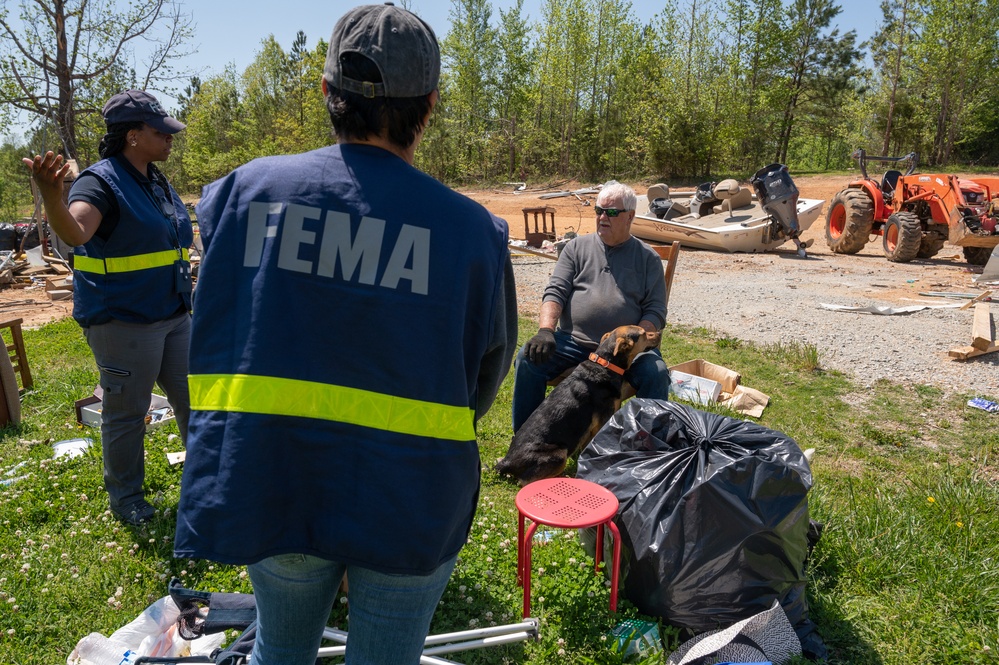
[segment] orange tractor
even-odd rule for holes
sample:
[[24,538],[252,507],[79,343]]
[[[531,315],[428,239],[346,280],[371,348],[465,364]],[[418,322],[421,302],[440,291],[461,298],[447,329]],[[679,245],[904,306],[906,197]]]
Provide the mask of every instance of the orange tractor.
[[[859,252],[874,234],[882,236],[884,253],[890,262],[908,262],[916,258],[930,258],[940,251],[946,241],[961,247],[967,263],[983,266],[988,260],[993,248],[999,244],[999,177],[960,178],[953,175],[916,173],[916,152],[900,157],[867,156],[862,148],[851,155],[858,161],[863,178],[852,182],[833,197],[827,215],[826,234],[828,246],[834,253],[853,254]],[[906,172],[888,169],[879,180],[868,175],[867,164],[870,160],[908,166]]]

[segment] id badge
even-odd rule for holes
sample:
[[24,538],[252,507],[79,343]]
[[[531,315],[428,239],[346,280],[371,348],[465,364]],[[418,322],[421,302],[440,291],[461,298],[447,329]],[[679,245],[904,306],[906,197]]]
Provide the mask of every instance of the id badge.
[[184,294],[188,294],[192,292],[192,277],[190,263],[183,261],[177,261],[175,264],[175,286],[177,293]]

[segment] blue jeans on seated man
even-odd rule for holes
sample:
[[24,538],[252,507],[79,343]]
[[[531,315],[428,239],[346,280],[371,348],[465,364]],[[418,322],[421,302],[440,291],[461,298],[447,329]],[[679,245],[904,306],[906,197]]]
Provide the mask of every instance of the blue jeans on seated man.
[[302,554],[286,554],[270,557],[247,567],[257,602],[258,631],[249,665],[314,665],[331,610],[344,572],[348,574],[349,592],[346,665],[418,665],[433,616],[456,563],[457,556],[442,564],[428,576],[386,574],[357,566]]
[[[591,349],[582,346],[568,333],[558,330],[555,332],[556,350],[546,363],[538,365],[531,363],[525,356],[523,345],[514,360],[515,376],[512,403],[513,431],[517,431],[545,399],[547,382],[561,375],[566,369],[574,367],[589,357]],[[669,370],[658,348],[638,354],[623,377],[635,388],[637,397],[668,400],[670,381]]]

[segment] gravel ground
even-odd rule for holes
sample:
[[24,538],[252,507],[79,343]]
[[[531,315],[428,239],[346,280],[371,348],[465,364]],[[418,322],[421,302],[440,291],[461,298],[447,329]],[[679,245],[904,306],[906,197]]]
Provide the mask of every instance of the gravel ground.
[[[850,306],[936,304],[965,304],[967,300],[919,296],[919,291],[980,292],[984,288],[971,282],[974,275],[955,247],[947,246],[936,258],[892,265],[884,259],[879,246],[852,256],[833,255],[814,245],[808,259],[799,259],[790,249],[767,254],[728,254],[684,249],[678,260],[667,316],[673,325],[710,327],[720,335],[761,343],[796,340],[817,346],[822,367],[843,371],[864,387],[879,379],[938,386],[947,394],[970,394],[999,397],[999,352],[962,362],[949,359],[947,350],[970,344],[974,309],[929,309],[898,316],[824,310],[819,303]],[[542,291],[555,263],[548,259],[517,255],[513,258],[521,315],[536,319]],[[687,358],[667,358],[671,364]]]

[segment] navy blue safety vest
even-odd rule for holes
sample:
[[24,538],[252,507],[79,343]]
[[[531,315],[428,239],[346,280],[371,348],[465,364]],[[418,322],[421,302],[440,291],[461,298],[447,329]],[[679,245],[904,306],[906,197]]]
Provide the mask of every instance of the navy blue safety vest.
[[190,363],[191,417],[175,547],[176,555],[245,565],[281,553],[297,552],[353,563],[385,572],[425,575],[458,552],[466,540],[477,501],[480,469],[474,426],[476,382],[501,293],[502,276],[507,250],[507,224],[382,148],[347,144],[299,155],[258,159],[205,188],[197,212],[205,250],[194,311]]
[[190,275],[188,249],[193,241],[192,225],[183,203],[173,189],[160,193],[136,180],[116,158],[98,161],[84,172],[95,174],[108,184],[117,197],[121,219],[106,241],[95,235],[85,244],[74,249],[74,318],[84,327],[108,322],[112,319],[136,323],[149,323],[164,320],[190,307],[190,293],[179,293],[177,281],[178,263],[183,263]]

